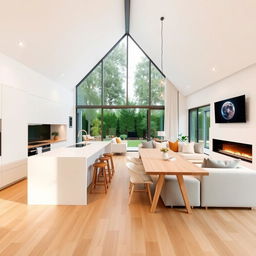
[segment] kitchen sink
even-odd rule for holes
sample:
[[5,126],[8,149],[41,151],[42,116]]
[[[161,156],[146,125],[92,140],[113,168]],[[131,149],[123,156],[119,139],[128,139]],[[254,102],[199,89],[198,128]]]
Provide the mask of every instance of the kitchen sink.
[[73,145],[67,147],[71,148],[79,148],[84,147],[89,145],[91,143],[84,144],[86,143],[80,143]]

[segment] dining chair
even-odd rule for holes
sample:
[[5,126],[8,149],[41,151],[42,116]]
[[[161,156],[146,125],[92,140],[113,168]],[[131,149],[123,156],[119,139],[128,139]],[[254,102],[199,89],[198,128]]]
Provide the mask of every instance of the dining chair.
[[[129,172],[130,177],[129,196],[129,200],[128,204],[130,204],[132,197],[134,192],[147,192],[149,199],[151,205],[152,203],[152,198],[150,189],[150,185],[154,184],[150,175],[145,174],[145,172],[141,171],[143,169],[138,169],[138,166],[132,163],[127,162],[129,163],[126,164]],[[145,189],[135,189],[135,185],[144,185],[145,187]]]

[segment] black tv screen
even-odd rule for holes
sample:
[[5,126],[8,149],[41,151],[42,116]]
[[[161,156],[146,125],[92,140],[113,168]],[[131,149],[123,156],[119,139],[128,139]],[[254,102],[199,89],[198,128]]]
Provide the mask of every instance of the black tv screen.
[[215,102],[215,122],[218,123],[233,123],[246,122],[246,116],[245,99],[245,95],[241,95],[243,96],[240,96],[224,100],[217,102]]
[[32,142],[44,140],[49,140],[50,138],[50,125],[29,125],[28,128],[28,142]]

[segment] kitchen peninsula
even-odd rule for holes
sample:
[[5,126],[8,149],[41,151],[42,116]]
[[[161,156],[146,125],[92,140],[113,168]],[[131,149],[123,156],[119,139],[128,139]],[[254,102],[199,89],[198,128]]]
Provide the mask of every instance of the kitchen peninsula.
[[91,173],[92,165],[97,158],[104,153],[110,152],[110,141],[96,141],[85,144],[85,142],[64,148],[57,149],[28,158],[28,204],[45,205],[87,205],[87,188],[91,182]]

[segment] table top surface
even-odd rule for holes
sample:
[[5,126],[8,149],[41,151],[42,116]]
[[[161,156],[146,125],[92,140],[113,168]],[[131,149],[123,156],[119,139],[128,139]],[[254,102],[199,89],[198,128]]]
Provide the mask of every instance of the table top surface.
[[147,149],[141,148],[140,151],[141,158],[145,169],[146,174],[152,174],[160,175],[158,174],[175,175],[209,175],[209,173],[203,169],[197,166],[185,159],[181,156],[175,152],[171,151],[172,150],[168,151],[169,156],[173,158],[165,161],[162,157],[162,152],[158,149]]

